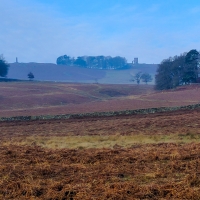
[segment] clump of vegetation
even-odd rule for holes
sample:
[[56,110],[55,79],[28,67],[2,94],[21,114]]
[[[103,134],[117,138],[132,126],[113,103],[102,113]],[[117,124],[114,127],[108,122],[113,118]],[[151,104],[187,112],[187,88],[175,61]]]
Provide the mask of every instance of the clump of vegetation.
[[31,72],[29,73],[27,74],[29,75],[27,75],[29,79],[29,80],[33,80],[35,78],[33,73]]
[[2,77],[6,77],[8,72],[9,66],[5,60],[6,59],[2,56],[4,55],[0,55],[0,76]]
[[145,74],[142,74],[141,78],[144,83],[145,81],[146,85],[147,83],[152,81],[153,80],[151,75],[147,73],[143,73]]
[[189,51],[188,53],[184,53],[179,56],[177,56],[171,57],[162,61],[158,68],[157,73],[155,77],[156,87],[156,89],[161,90],[167,89],[171,89],[181,85],[185,85],[199,82],[199,76],[198,78],[199,70],[199,53],[196,49]]
[[145,73],[139,72],[135,74],[136,75],[132,77],[131,81],[134,81],[132,82],[136,81],[137,83],[137,85],[138,83],[139,85],[141,80],[147,84],[147,83],[152,81],[153,79],[152,77],[149,73]]
[[59,65],[75,65],[86,68],[105,69],[123,69],[128,67],[127,62],[128,61],[124,58],[119,56],[114,57],[108,56],[78,56],[76,60],[75,58],[65,55],[58,57],[56,63]]

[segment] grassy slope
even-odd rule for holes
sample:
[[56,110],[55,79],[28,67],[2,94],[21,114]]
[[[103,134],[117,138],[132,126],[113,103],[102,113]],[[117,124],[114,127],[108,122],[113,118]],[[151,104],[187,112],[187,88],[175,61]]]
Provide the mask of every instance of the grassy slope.
[[[198,109],[193,111],[177,111],[166,113],[143,115],[129,116],[107,117],[83,119],[59,120],[54,120],[39,122],[41,121],[23,122],[15,122],[5,123],[1,122],[1,142],[6,144],[29,145],[33,143],[43,147],[54,148],[78,148],[82,147],[87,148],[112,148],[115,144],[125,148],[130,147],[134,144],[161,143],[188,143],[193,142],[197,143],[200,142],[199,130],[200,126],[200,121],[199,116],[200,110]],[[12,139],[7,142],[7,136],[12,135]],[[12,133],[14,128],[17,133]],[[27,134],[31,129],[31,135]]]
[[[93,83],[97,83],[95,82],[110,84],[130,84],[131,75],[133,75],[139,71],[151,73],[150,74],[154,77],[156,69],[156,65],[142,65],[132,66],[131,69],[121,70],[105,70],[87,69],[74,66],[70,66],[58,65],[50,63],[11,63],[8,75],[8,78],[27,80],[27,75],[30,71],[34,74],[35,80],[46,81],[46,80],[51,81],[61,81],[70,82]],[[153,81],[151,84],[155,83]]]
[[42,82],[31,82],[5,83],[0,83],[1,90],[0,101],[1,99],[0,110],[0,115],[3,116],[26,115],[58,114],[72,113],[83,112],[91,112],[96,110],[103,110],[105,105],[95,105],[101,103],[106,105],[106,110],[110,108],[109,101],[112,100],[131,95],[136,95],[147,94],[153,90],[153,86],[141,86],[141,87],[130,85],[111,85],[89,84],[70,84],[64,83]]
[[125,85],[93,84],[56,83],[52,82],[33,82],[29,81],[27,82],[18,82],[0,83],[1,92],[0,97],[1,104],[0,105],[0,116],[3,117],[27,115],[46,115],[50,114],[52,115],[63,114],[78,113],[95,112],[108,111],[125,110],[158,107],[169,107],[195,104],[199,103],[200,95],[199,90],[199,86],[188,87],[184,87],[174,90],[158,92],[153,90],[153,86],[147,85]]

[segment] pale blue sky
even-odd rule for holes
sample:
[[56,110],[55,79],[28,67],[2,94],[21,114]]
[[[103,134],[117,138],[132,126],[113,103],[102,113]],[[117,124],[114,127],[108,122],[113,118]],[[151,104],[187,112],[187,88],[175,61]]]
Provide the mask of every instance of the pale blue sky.
[[0,40],[0,54],[2,53],[8,62],[14,62],[16,57],[18,57],[19,62],[51,62],[55,63],[58,56],[66,54],[72,57],[87,55],[124,56],[130,63],[135,57],[139,57],[139,63],[159,63],[165,58],[179,54],[194,49],[200,50],[200,0],[108,0],[0,0],[0,17],[1,21]]

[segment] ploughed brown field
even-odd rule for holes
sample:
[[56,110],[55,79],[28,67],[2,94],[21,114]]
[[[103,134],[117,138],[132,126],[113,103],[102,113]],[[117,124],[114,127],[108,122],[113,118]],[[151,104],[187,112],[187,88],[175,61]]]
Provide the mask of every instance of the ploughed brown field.
[[[0,122],[0,199],[43,199],[47,200],[112,199],[139,199],[200,199],[200,109],[184,110],[153,114],[141,114],[129,116],[98,117],[92,118],[25,121]],[[54,83],[28,83],[26,87],[21,83],[0,83],[1,89],[1,116],[48,114],[58,114],[99,111],[132,109],[150,107],[186,105],[199,102],[198,86],[183,87],[173,91],[155,92],[151,86],[93,85],[85,85]],[[57,104],[61,98],[63,105]]]

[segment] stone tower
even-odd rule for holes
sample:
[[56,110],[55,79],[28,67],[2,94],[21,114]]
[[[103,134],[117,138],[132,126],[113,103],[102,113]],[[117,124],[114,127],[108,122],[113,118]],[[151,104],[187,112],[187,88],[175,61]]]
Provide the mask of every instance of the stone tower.
[[138,58],[134,58],[134,64],[138,64]]

